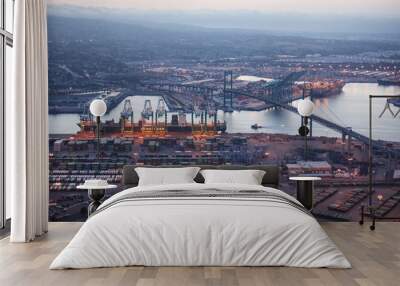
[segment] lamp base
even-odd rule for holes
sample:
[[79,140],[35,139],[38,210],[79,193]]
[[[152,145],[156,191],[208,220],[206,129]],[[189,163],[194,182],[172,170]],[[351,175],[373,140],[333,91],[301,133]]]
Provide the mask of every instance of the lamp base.
[[305,137],[303,136],[307,136],[308,135],[310,131],[308,127],[304,125],[302,125],[298,130],[299,135]]

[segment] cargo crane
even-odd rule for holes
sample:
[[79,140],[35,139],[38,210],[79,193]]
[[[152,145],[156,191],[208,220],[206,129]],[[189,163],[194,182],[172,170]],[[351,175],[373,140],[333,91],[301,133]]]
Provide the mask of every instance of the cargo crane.
[[193,115],[197,118],[201,116],[202,111],[201,104],[202,106],[201,98],[198,96],[194,96],[193,99],[192,111],[192,115]]
[[90,103],[88,102],[84,104],[83,108],[83,112],[80,116],[80,121],[78,125],[80,128],[80,132],[83,132],[88,131],[94,135],[95,128],[96,128],[94,120],[93,122],[93,117],[90,111]]
[[207,105],[208,116],[211,118],[213,118],[213,129],[216,130],[217,122],[217,108],[214,102],[213,101],[209,101]]
[[[143,110],[141,114],[142,116],[142,132],[146,134],[153,134],[154,128],[154,112],[152,106],[151,101],[147,99],[145,101]],[[146,124],[145,124],[147,119],[148,121],[151,117],[151,124],[150,126]]]
[[[133,111],[131,103],[131,101],[127,99],[126,101],[125,99],[123,111],[121,112],[121,116],[120,120],[121,124],[121,130],[123,133],[126,129],[130,129],[132,132],[133,131],[134,125]],[[127,121],[128,123],[130,119],[130,128],[128,126]]]
[[[158,134],[164,134],[166,130],[167,126],[167,115],[166,106],[165,102],[163,98],[160,98],[158,102],[157,108],[155,113],[156,115],[155,121],[156,127],[155,125],[154,129]],[[159,118],[164,116],[164,124],[162,125],[158,123]]]
[[185,112],[181,111],[179,111],[178,114],[178,123],[180,126],[184,126],[187,125],[186,114]]
[[92,115],[90,111],[90,103],[88,102],[84,104],[83,108],[83,112],[80,116],[80,120],[83,121],[92,121]]
[[150,100],[145,100],[144,108],[141,114],[143,119],[147,119],[147,120],[153,117],[154,114],[151,102]]
[[[209,114],[209,110],[211,109],[207,106],[212,103],[209,99],[207,94],[204,101],[202,101],[200,97],[194,97],[192,108],[191,117],[191,122],[192,128],[195,133],[203,133],[208,130],[207,129],[207,121]],[[200,124],[196,126],[195,125],[194,119],[200,117]]]
[[160,98],[158,102],[157,108],[156,111],[156,115],[159,117],[164,116],[166,113],[166,107],[165,102],[163,98]]
[[[217,108],[214,101],[206,99],[204,103],[197,99],[195,99],[192,106],[191,119],[192,130],[198,134],[203,134],[210,130],[217,131]],[[210,129],[208,125],[208,119],[213,117],[212,128]],[[196,126],[195,122],[195,118],[200,118],[200,124]]]
[[133,110],[131,102],[128,98],[126,101],[125,99],[123,111],[121,113],[121,117],[128,119],[133,117]]

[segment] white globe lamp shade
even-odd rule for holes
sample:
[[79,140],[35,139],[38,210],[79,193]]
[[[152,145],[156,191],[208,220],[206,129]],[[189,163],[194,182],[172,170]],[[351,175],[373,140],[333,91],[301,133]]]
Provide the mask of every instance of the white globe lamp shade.
[[311,100],[307,99],[303,99],[305,100],[300,100],[298,104],[297,109],[299,114],[304,117],[308,117],[312,115],[314,110],[314,104]]
[[97,117],[98,116],[102,116],[106,113],[107,109],[107,106],[103,99],[96,99],[92,101],[90,105],[90,110],[91,114]]

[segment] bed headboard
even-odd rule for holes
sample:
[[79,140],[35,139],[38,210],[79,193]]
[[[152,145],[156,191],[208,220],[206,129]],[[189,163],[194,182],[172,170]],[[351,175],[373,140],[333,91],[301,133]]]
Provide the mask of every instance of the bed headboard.
[[[262,181],[262,185],[270,187],[279,188],[280,167],[276,165],[252,165],[248,166],[232,165],[195,165],[203,169],[210,169],[233,170],[242,170],[251,169],[262,170],[266,172],[264,176]],[[126,189],[127,188],[134,187],[138,185],[139,178],[135,170],[136,165],[125,165],[123,168],[123,178],[122,183]],[[198,183],[204,183],[204,179],[200,173],[199,173],[194,180]],[[187,166],[176,166],[166,165],[164,166],[144,166],[147,167],[155,167],[160,168],[167,167],[165,168],[183,167]]]

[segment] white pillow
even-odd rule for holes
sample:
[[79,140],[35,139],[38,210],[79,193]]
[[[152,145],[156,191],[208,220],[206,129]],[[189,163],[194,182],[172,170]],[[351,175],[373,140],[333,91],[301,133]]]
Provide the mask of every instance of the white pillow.
[[204,178],[206,184],[213,183],[231,183],[240,184],[257,185],[261,185],[264,176],[266,172],[261,170],[217,170],[207,169],[200,172]]
[[177,184],[194,183],[194,179],[199,172],[200,168],[196,167],[172,168],[152,168],[138,167],[134,169],[138,175],[139,179],[138,186],[158,185],[173,184]]

